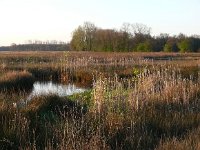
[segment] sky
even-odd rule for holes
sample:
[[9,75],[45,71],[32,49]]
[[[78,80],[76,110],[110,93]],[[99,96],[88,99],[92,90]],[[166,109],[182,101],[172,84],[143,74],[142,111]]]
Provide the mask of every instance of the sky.
[[40,40],[44,41],[49,40],[53,40],[69,42],[71,38],[73,30],[86,21],[89,21],[93,23],[98,27],[105,28],[112,28],[119,29],[124,22],[133,23],[142,23],[152,28],[152,35],[158,35],[161,33],[168,33],[171,35],[176,35],[180,33],[183,33],[187,35],[193,35],[195,34],[200,35],[200,0],[0,0],[0,46],[6,46],[12,43],[20,44],[25,43],[29,40]]

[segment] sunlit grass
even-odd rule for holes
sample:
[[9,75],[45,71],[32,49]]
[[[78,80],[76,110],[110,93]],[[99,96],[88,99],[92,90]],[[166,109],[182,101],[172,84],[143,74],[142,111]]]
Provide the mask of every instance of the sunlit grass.
[[[90,85],[90,89],[85,92],[65,97],[60,97],[56,95],[39,96],[35,96],[22,107],[13,107],[12,100],[19,99],[13,91],[10,95],[1,91],[0,98],[0,144],[3,149],[156,149],[199,149],[200,107],[200,91],[199,60],[193,60],[194,55],[189,53],[190,59],[186,57],[188,54],[170,54],[177,57],[185,57],[185,60],[164,61],[138,60],[137,57],[160,57],[165,57],[169,54],[138,54],[124,53],[119,54],[113,53],[92,53],[91,56],[86,56],[87,52],[80,53],[71,53],[72,57],[66,58],[58,63],[57,58],[54,62],[52,58],[56,55],[52,53],[44,59],[37,60],[50,62],[48,59],[53,61],[50,65],[37,62],[36,66],[30,62],[35,61],[39,54],[34,54],[34,58],[25,66],[14,64],[0,75],[0,85],[12,85],[12,87],[17,87],[18,83],[25,87],[30,84],[29,79],[35,74],[37,79],[53,80],[58,78],[61,82],[66,83],[74,80],[77,84]],[[28,57],[28,54],[21,54],[20,59]],[[29,71],[10,71],[25,68]],[[6,55],[4,59],[11,57]],[[40,55],[45,57],[45,53]],[[55,61],[56,66],[52,66]],[[27,82],[22,82],[25,78]],[[99,67],[103,64],[105,67]],[[125,65],[119,65],[120,63]]]

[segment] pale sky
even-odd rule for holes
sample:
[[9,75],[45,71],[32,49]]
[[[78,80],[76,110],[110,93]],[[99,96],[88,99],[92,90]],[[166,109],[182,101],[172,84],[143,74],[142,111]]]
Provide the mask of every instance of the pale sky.
[[124,22],[135,23],[142,23],[152,28],[152,35],[157,35],[161,33],[168,33],[171,35],[179,34],[180,32],[188,35],[199,34],[200,36],[200,0],[0,0],[0,46],[9,45],[12,43],[18,43],[16,44],[24,43],[28,40],[59,40],[67,42],[70,41],[72,31],[84,22],[89,21],[95,24],[96,26],[104,28],[114,28],[119,29]]

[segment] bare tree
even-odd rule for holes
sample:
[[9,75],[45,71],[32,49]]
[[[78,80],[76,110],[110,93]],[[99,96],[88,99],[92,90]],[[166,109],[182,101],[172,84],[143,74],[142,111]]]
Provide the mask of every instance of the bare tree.
[[136,24],[132,24],[132,29],[134,34],[136,35],[137,34],[150,35],[151,33],[151,28],[143,24],[137,23]]
[[89,22],[85,22],[83,26],[83,28],[85,32],[85,38],[86,46],[87,50],[91,51],[93,48],[92,48],[94,41],[95,35],[95,31],[96,33],[97,28],[93,23]]

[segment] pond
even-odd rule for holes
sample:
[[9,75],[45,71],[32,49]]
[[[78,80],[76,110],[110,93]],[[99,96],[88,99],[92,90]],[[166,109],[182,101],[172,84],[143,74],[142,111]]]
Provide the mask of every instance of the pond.
[[60,83],[55,83],[51,81],[47,81],[49,82],[35,82],[33,86],[33,89],[29,95],[27,99],[27,100],[31,100],[32,97],[36,96],[52,94],[55,94],[59,96],[66,96],[71,95],[75,93],[80,93],[85,91],[86,89],[78,87],[73,84],[69,84],[65,85]]
[[27,103],[31,101],[33,97],[37,96],[53,94],[63,97],[61,96],[67,96],[72,95],[76,93],[80,93],[85,91],[87,90],[86,88],[82,88],[78,87],[73,84],[67,84],[67,85],[59,83],[51,82],[53,81],[41,82],[38,81],[33,84],[33,88],[31,92],[26,96],[19,101],[20,102],[15,103],[14,101],[13,106],[13,107],[22,108],[27,105]]

